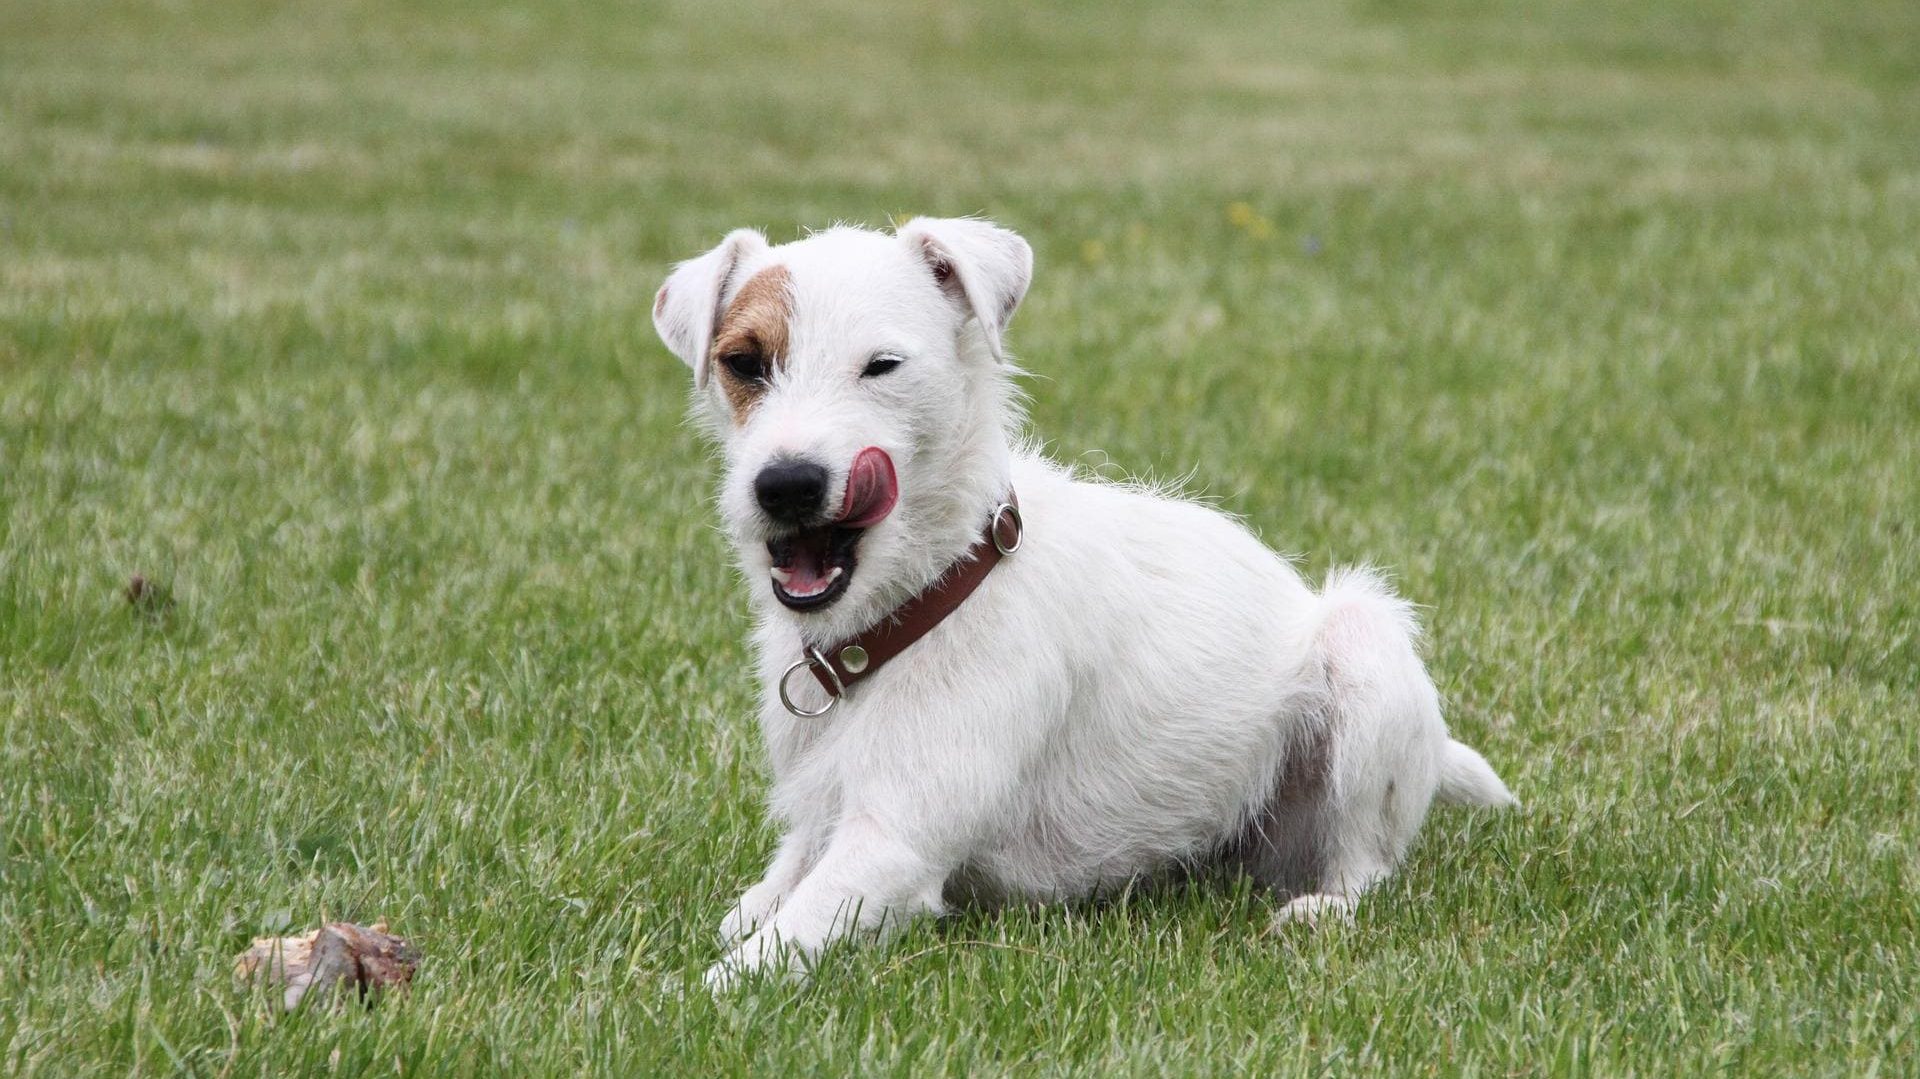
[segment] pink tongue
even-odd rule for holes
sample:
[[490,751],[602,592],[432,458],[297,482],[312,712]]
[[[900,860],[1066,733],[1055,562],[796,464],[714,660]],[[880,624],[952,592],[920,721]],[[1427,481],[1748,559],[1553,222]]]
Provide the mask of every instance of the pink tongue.
[[878,523],[889,514],[897,501],[898,491],[896,474],[888,453],[877,447],[867,447],[858,454],[850,467],[845,496],[840,516],[836,523],[844,527],[865,528]]
[[796,540],[787,565],[781,567],[788,575],[784,588],[791,594],[808,595],[819,591],[828,585],[825,546],[826,537],[823,531],[816,537],[804,536]]

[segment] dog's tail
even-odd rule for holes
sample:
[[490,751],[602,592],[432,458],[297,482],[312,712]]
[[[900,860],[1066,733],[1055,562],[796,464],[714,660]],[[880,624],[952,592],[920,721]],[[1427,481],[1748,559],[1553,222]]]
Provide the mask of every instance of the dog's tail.
[[1439,783],[1435,793],[1436,799],[1450,804],[1499,808],[1517,806],[1518,801],[1484,758],[1475,750],[1461,742],[1449,739],[1441,754]]
[[[1342,663],[1357,664],[1361,655],[1400,655],[1404,659],[1392,668],[1418,681],[1420,695],[1434,711],[1434,722],[1439,725],[1438,703],[1426,675],[1412,649],[1421,632],[1411,604],[1396,595],[1382,575],[1369,567],[1340,567],[1330,573],[1322,591],[1325,614],[1319,631],[1324,645],[1338,641],[1338,636],[1365,633],[1372,647],[1343,649]],[[1485,759],[1471,747],[1449,738],[1441,750],[1436,800],[1452,804],[1491,807],[1515,806],[1518,802]]]

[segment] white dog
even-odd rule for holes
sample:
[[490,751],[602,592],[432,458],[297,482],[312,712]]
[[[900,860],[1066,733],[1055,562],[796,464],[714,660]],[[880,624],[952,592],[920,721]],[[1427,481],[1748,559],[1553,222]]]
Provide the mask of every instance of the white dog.
[[1020,412],[1001,338],[1031,279],[1032,251],[1017,234],[974,219],[919,219],[888,234],[841,226],[777,248],[747,229],[675,269],[653,306],[659,335],[692,368],[697,400],[726,455],[719,505],[753,591],[772,811],[785,831],[763,880],[745,891],[721,929],[732,950],[707,976],[718,987],[755,968],[797,973],[833,939],[944,911],[952,901],[1052,900],[1088,896],[1165,869],[1211,864],[1242,868],[1286,898],[1279,920],[1342,913],[1399,863],[1433,801],[1502,806],[1514,799],[1480,754],[1447,736],[1436,693],[1417,654],[1411,609],[1367,570],[1336,571],[1316,595],[1291,566],[1228,516],[1189,501],[1078,477],[1020,445]]

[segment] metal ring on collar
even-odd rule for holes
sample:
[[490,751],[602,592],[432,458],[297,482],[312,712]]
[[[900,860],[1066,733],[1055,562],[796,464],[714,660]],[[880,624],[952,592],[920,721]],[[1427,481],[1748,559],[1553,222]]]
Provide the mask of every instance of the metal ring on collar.
[[[834,668],[816,648],[808,647],[802,659],[789,666],[782,675],[777,685],[779,699],[786,710],[797,717],[810,718],[822,716],[832,711],[845,691],[845,687]],[[797,706],[789,695],[787,686],[792,674],[796,671],[817,664],[826,671],[834,686],[834,692],[830,694],[827,702],[821,709],[809,711]]]
[[[1014,554],[1021,547],[1024,536],[1024,524],[1019,509],[1011,503],[1001,503],[996,507],[990,520],[989,534],[996,549],[1002,556]],[[1000,526],[1003,519],[1011,520],[1014,528],[1014,534],[1011,544],[1003,542],[1000,531]]]

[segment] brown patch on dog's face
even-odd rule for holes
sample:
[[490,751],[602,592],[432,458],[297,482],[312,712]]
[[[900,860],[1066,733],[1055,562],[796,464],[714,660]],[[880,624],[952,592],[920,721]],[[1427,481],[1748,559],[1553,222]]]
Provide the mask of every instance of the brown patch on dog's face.
[[711,347],[709,362],[726,395],[736,425],[743,424],[765,393],[773,371],[786,362],[790,324],[793,316],[792,275],[785,267],[776,266],[760,271],[742,285],[722,315]]

